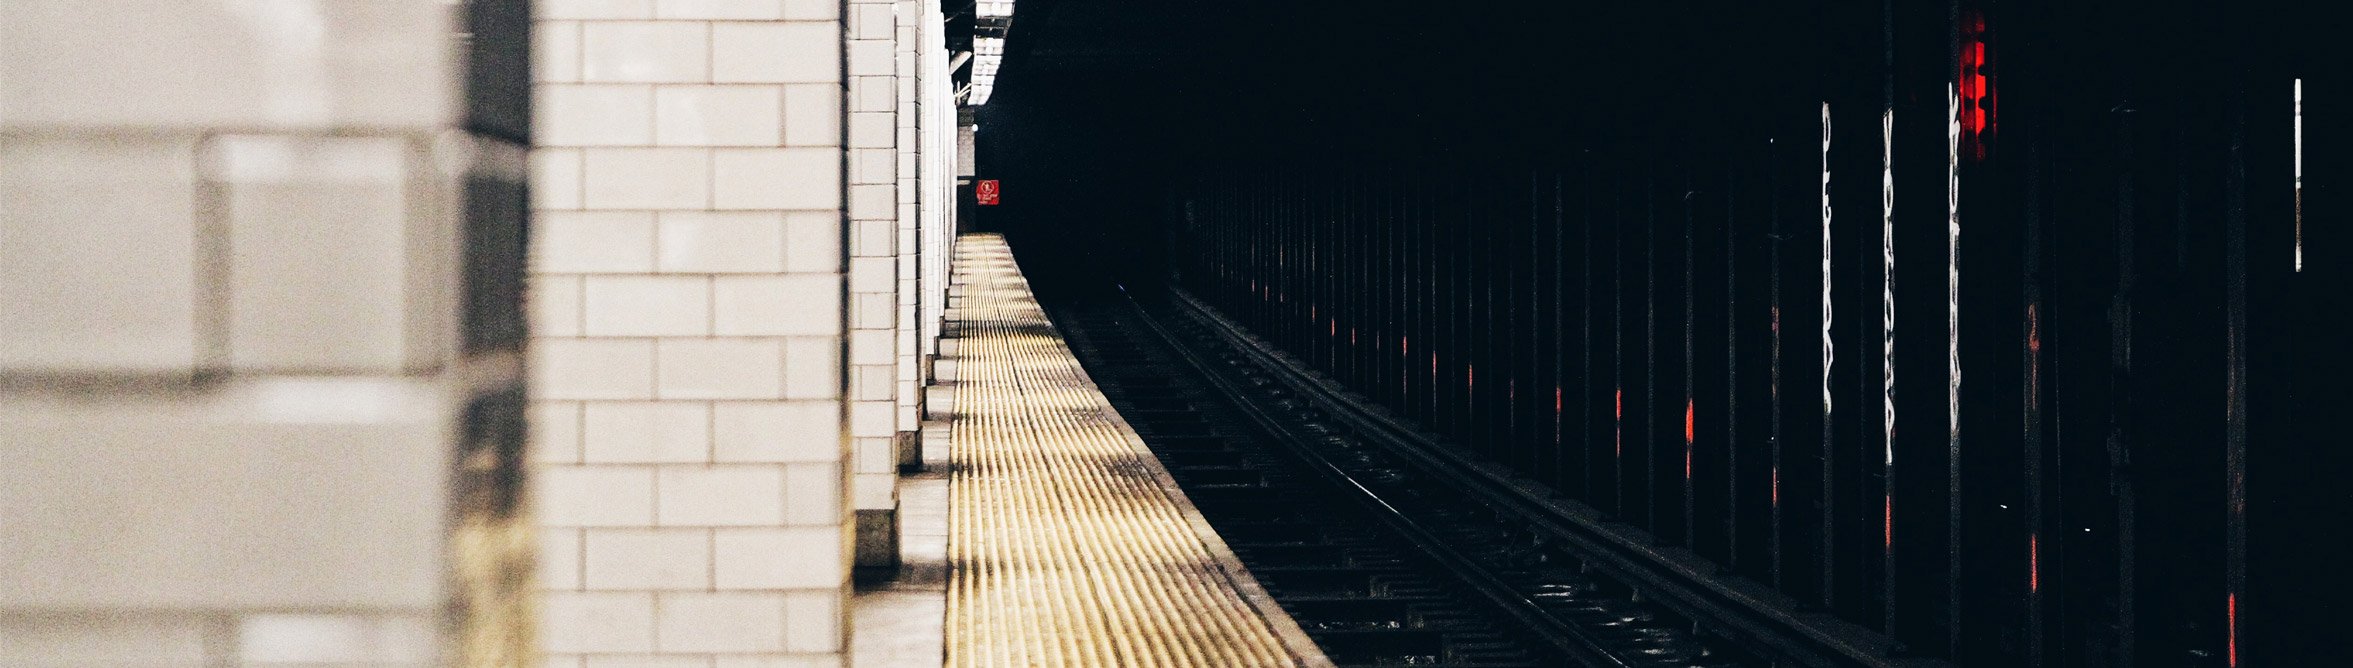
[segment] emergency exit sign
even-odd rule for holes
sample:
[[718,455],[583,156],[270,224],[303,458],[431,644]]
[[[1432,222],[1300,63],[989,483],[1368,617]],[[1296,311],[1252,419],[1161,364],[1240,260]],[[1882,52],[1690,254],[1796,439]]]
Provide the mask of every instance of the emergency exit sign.
[[999,204],[1000,185],[998,180],[981,180],[976,182],[975,191],[978,205],[985,206],[993,206]]

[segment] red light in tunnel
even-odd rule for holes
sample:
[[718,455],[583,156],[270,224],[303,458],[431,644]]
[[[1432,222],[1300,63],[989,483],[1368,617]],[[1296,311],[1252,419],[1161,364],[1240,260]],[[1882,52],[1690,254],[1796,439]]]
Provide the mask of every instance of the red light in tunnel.
[[1987,72],[1990,68],[1989,46],[1986,40],[1987,24],[1981,10],[1969,10],[1960,19],[1960,35],[1959,68],[1955,81],[1961,107],[1959,120],[1964,144],[1975,159],[1984,160],[1994,132],[1996,98]]
[[1687,398],[1686,409],[1684,416],[1684,436],[1687,444],[1692,443],[1695,439],[1695,405],[1691,399]]
[[2039,591],[2039,556],[2038,537],[2034,534],[2029,534],[2029,589],[2030,593]]
[[2226,619],[2227,629],[2226,647],[2227,651],[2227,665],[2235,668],[2239,665],[2238,650],[2238,632],[2236,602],[2236,592],[2228,594]]
[[1883,496],[1883,547],[1892,548],[1892,496]]

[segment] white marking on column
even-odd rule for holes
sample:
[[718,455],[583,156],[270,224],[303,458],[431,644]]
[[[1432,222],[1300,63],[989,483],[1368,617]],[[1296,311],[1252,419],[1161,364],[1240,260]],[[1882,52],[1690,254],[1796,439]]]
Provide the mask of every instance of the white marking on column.
[[1829,104],[1825,101],[1821,107],[1822,139],[1821,146],[1822,152],[1821,211],[1822,215],[1821,262],[1822,312],[1821,323],[1822,345],[1822,389],[1823,411],[1826,418],[1831,413],[1833,404],[1830,386],[1830,371],[1834,358],[1834,347],[1831,337],[1832,318],[1831,237],[1832,210],[1829,192],[1831,174],[1828,162],[1832,128]]
[[1961,369],[1959,358],[1959,315],[1958,242],[1961,230],[1958,215],[1958,166],[1961,126],[1957,89],[1948,84],[1948,192],[1947,203],[1948,245],[1947,249],[1948,289],[1948,448],[1957,449],[1959,444],[1959,416]]
[[1882,126],[1882,233],[1883,273],[1882,288],[1883,324],[1883,446],[1886,463],[1893,465],[1894,451],[1892,436],[1895,428],[1894,394],[1893,335],[1895,307],[1892,289],[1892,267],[1894,260],[1892,234],[1893,193],[1892,170],[1892,108],[1883,109]]

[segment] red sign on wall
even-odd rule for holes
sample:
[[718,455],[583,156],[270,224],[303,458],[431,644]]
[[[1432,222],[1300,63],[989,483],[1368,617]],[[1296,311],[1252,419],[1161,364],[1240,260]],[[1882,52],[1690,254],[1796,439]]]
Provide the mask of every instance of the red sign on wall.
[[981,180],[976,182],[975,191],[978,205],[985,206],[993,206],[999,204],[1000,185],[998,180]]

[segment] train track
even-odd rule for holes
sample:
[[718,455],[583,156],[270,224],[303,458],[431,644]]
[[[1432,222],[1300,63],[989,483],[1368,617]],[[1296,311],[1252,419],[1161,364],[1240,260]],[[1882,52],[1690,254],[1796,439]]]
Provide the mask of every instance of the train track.
[[1492,494],[1408,452],[1396,434],[1338,410],[1301,378],[1210,315],[1177,302],[1148,309],[1126,299],[1098,298],[1053,307],[1054,319],[1089,372],[1248,568],[1339,665],[1477,668],[1562,665],[1719,668],[1817,664],[1806,657],[1762,655],[1717,633],[1719,626],[1656,603],[1655,588],[1613,572],[1536,519],[1487,497]]

